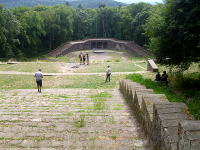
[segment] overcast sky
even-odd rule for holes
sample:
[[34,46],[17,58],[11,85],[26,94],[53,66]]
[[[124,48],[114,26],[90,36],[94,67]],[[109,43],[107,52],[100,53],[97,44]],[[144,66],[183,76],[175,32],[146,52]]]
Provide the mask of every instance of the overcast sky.
[[117,1],[130,4],[131,3],[145,2],[150,3],[157,3],[155,2],[161,3],[164,1],[162,0],[114,0]]

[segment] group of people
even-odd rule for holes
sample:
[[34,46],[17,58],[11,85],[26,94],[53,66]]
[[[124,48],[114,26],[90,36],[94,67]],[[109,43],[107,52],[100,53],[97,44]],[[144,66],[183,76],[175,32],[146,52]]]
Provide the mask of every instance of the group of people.
[[155,81],[157,81],[168,84],[168,76],[166,72],[167,71],[163,71],[163,73],[161,76],[160,72],[157,73],[155,79]]
[[83,65],[81,64],[85,65],[85,64],[89,65],[89,57],[88,53],[85,54],[81,52],[79,55],[80,65]]

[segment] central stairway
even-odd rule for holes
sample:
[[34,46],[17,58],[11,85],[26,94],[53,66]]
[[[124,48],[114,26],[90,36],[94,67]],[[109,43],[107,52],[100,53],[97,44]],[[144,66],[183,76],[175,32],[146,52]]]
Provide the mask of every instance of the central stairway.
[[105,89],[100,90],[84,89],[46,89],[40,94],[33,90],[11,90],[5,91],[1,89],[0,94],[0,150],[20,150],[22,149],[27,150],[31,149],[32,150],[81,150],[151,150],[148,145],[143,133],[140,127],[133,116],[131,115],[131,111],[118,89]]

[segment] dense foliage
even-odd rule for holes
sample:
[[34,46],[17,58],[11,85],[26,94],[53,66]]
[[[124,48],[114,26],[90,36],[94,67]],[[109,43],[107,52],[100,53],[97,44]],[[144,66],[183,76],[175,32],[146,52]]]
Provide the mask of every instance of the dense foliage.
[[156,56],[158,61],[165,64],[172,65],[170,64],[176,65],[180,65],[186,67],[192,62],[198,62],[200,59],[200,4],[200,0],[166,0],[166,4],[162,5],[157,5],[151,10],[150,15],[145,26],[145,34],[149,37],[150,41],[149,46]]
[[122,6],[126,5],[126,4],[112,0],[0,0],[0,4],[1,4],[8,8],[18,7],[20,6],[31,7],[35,6],[40,5],[50,6],[60,4],[64,4],[66,3],[73,7],[77,7],[81,4],[83,8],[96,8],[103,4],[107,6],[113,7],[118,6]]
[[177,65],[186,67],[192,62],[199,62],[200,58],[200,0],[166,0],[164,4],[151,5],[144,3],[133,4],[125,7],[107,7],[104,5],[99,5],[99,8],[94,9],[88,8],[84,9],[80,4],[77,8],[72,8],[67,4],[52,6],[45,6],[39,5],[35,7],[21,7],[10,9],[0,7],[0,58],[6,58],[28,56],[32,56],[47,52],[47,51],[55,48],[64,42],[72,40],[78,40],[86,38],[93,38],[97,37],[110,38],[115,38],[134,41],[142,46],[146,46],[156,57],[159,62],[170,65]]
[[103,5],[96,9],[86,8],[88,9],[77,8],[73,8],[66,5],[48,6],[44,6],[40,5],[35,7],[19,7],[11,9],[7,9],[2,7],[0,9],[0,47],[0,58],[11,58],[15,57],[19,58],[24,56],[29,57],[44,53],[57,47],[61,44],[68,41],[73,40],[78,40],[86,38],[102,37],[109,38],[116,38],[126,40],[134,40],[142,45],[145,44],[146,38],[142,33],[144,32],[140,24],[144,24],[145,20],[148,16],[147,10],[150,10],[151,6],[150,4],[141,3],[139,4],[134,4],[127,7],[106,7]]

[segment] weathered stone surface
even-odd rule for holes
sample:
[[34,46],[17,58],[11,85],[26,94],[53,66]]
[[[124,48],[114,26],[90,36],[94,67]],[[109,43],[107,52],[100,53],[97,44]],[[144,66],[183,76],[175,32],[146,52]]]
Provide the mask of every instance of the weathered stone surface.
[[179,124],[178,134],[179,138],[178,143],[178,150],[199,150],[200,148],[200,121],[196,121],[186,120],[185,121],[181,121]]
[[151,134],[152,130],[153,113],[153,104],[157,102],[166,102],[167,100],[166,96],[162,94],[145,94],[147,95],[143,95],[142,100],[142,109],[143,119],[141,120],[144,120],[143,124],[144,128],[148,135]]
[[153,128],[154,133],[153,131],[152,137],[153,141],[157,141],[152,143],[154,143],[154,145],[155,149],[159,149],[159,147],[163,147],[163,148],[171,150],[172,149],[177,149],[178,137],[178,125],[180,121],[187,119],[193,119],[188,113],[188,109],[186,105],[182,103],[170,103],[166,102],[168,103],[155,103],[154,105],[154,109]]
[[147,62],[147,69],[148,71],[157,72],[158,70],[158,68],[154,61],[152,59],[148,59]]
[[[118,149],[128,150],[132,148],[142,147],[146,150],[148,150],[148,144],[139,124],[138,126],[135,117],[130,114],[131,110],[127,105],[123,97],[117,89],[102,90],[82,89],[44,89],[42,94],[38,94],[35,90],[9,90],[5,92],[0,90],[0,95],[5,98],[0,98],[1,114],[0,121],[0,150],[6,149],[43,150],[87,150],[113,150]],[[108,92],[112,97],[107,98],[100,104],[96,104],[91,95],[97,95],[102,92]],[[17,96],[11,96],[18,92]],[[97,107],[102,104],[102,108]]]
[[152,94],[153,91],[140,86],[134,83],[130,83],[130,81],[126,81],[121,83],[121,87],[124,86],[123,94],[126,95],[127,100],[138,121],[142,126],[147,135],[146,135],[149,139],[149,141],[152,145],[154,150],[199,150],[200,146],[200,121],[194,121],[194,118],[189,114],[188,109],[186,105],[182,103],[172,103],[168,102],[165,96],[163,95]]

